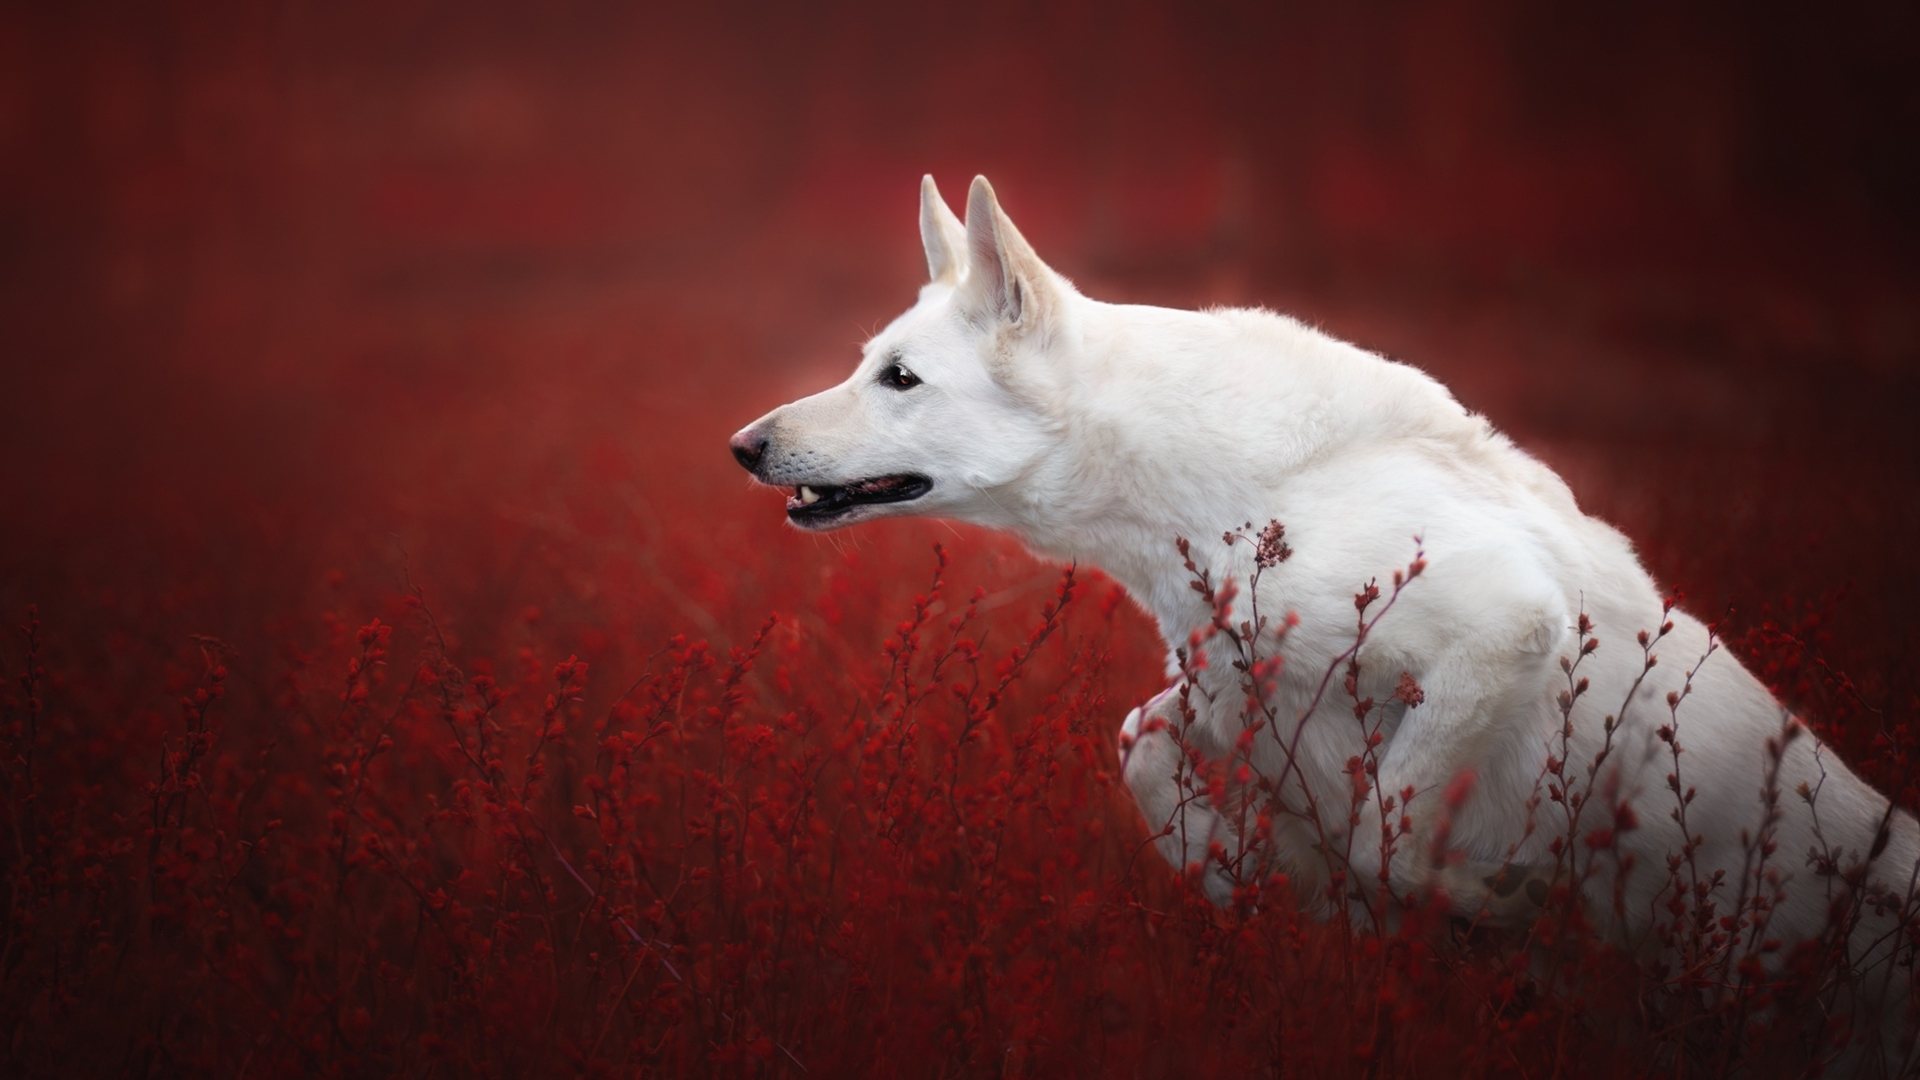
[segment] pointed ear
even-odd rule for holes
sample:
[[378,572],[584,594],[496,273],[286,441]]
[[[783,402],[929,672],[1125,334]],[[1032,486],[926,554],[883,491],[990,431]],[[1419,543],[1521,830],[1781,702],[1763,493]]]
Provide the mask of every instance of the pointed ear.
[[969,270],[965,288],[967,301],[981,317],[1021,326],[1034,324],[1041,320],[1054,300],[1057,287],[1052,271],[1042,262],[999,205],[993,189],[984,176],[975,177],[969,194],[966,224]]
[[931,281],[950,285],[957,284],[965,266],[966,248],[965,227],[940,195],[931,174],[923,176],[920,191],[920,228]]

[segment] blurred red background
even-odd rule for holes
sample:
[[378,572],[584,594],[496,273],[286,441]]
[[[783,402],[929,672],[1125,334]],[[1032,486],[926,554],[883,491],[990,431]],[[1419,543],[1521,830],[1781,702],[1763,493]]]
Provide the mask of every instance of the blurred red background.
[[[964,577],[1039,603],[1054,576],[1002,541],[935,523],[890,523],[827,540],[786,530],[775,494],[749,490],[723,448],[727,434],[773,405],[841,376],[864,335],[909,303],[924,273],[914,220],[918,176],[931,171],[954,200],[983,172],[1042,255],[1094,296],[1177,305],[1266,304],[1430,371],[1568,477],[1585,506],[1629,530],[1662,581],[1685,588],[1695,609],[1800,632],[1877,707],[1911,716],[1914,701],[1920,286],[1920,10],[1900,3],[1779,11],[1614,4],[1586,12],[1495,0],[1367,6],[980,4],[949,12],[899,4],[164,4],[12,10],[0,39],[0,308],[7,330],[0,408],[6,508],[0,539],[0,611],[37,604],[67,665],[210,634],[264,687],[284,658],[271,643],[412,577],[437,594],[468,649],[541,642],[599,663],[645,655],[663,625],[736,641],[773,609],[815,612],[848,564],[890,580],[890,554],[945,540]],[[860,649],[888,632],[882,619],[840,629]],[[1128,620],[1131,649],[1152,654],[1145,620]],[[81,729],[109,732],[114,715],[79,711]]]

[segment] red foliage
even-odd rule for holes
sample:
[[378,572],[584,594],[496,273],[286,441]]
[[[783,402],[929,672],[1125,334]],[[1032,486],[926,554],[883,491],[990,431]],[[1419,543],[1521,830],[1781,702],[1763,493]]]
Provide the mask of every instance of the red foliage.
[[[1285,878],[1243,881],[1233,910],[1217,910],[1159,861],[1116,770],[1113,721],[1154,683],[1153,649],[1114,584],[1069,568],[1050,590],[956,591],[949,579],[981,569],[935,548],[931,578],[910,596],[865,575],[883,560],[850,559],[819,586],[824,601],[771,615],[731,647],[683,634],[663,610],[613,639],[507,605],[518,647],[491,656],[456,642],[429,591],[415,583],[377,599],[365,624],[333,614],[293,642],[185,639],[177,646],[86,651],[29,612],[13,642],[19,678],[6,710],[9,1056],[23,1070],[495,1071],[873,1073],[901,1068],[1049,1075],[1120,1063],[1143,1072],[1284,1068],[1316,1073],[1526,1071],[1575,1060],[1587,1071],[1631,1070],[1648,1060],[1722,1062],[1727,1016],[1703,1007],[1673,1030],[1640,1016],[1662,989],[1585,932],[1575,911],[1528,946],[1449,934],[1434,910],[1407,909],[1384,936],[1296,916]],[[1635,822],[1625,810],[1579,836],[1597,859]],[[1357,598],[1362,632],[1392,605],[1369,585]],[[146,686],[165,687],[177,709],[127,709]],[[898,597],[906,614],[884,637],[864,633]],[[1783,1052],[1781,1040],[1749,1039],[1730,1061]],[[1441,796],[1451,812],[1473,789],[1465,773]],[[591,668],[567,640],[605,642]],[[1417,707],[1420,687],[1403,676],[1395,698]],[[1357,761],[1355,805],[1374,796]],[[1784,1047],[1809,1062],[1821,1047],[1803,1040]]]

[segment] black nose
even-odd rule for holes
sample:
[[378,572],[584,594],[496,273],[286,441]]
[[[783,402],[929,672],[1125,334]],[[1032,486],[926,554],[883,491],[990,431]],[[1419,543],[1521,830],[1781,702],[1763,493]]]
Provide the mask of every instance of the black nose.
[[734,457],[739,464],[750,471],[755,470],[764,454],[768,441],[765,436],[751,429],[746,429],[735,434],[730,440],[730,448]]

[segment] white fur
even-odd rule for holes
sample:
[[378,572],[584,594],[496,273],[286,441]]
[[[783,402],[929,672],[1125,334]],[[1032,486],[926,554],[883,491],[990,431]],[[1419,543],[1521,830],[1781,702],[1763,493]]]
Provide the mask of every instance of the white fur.
[[[923,187],[922,226],[932,276],[917,304],[874,337],[846,383],[775,411],[750,428],[770,438],[762,478],[774,484],[843,483],[874,474],[925,473],[935,485],[919,502],[858,509],[849,520],[906,512],[962,519],[1013,532],[1040,553],[1103,567],[1156,619],[1171,651],[1208,619],[1173,546],[1182,535],[1215,581],[1249,579],[1251,549],[1219,543],[1222,530],[1280,519],[1294,553],[1260,579],[1261,610],[1299,615],[1272,703],[1286,719],[1303,712],[1328,664],[1354,641],[1354,591],[1408,563],[1418,534],[1429,562],[1362,649],[1363,692],[1385,701],[1402,670],[1418,678],[1427,700],[1399,718],[1382,753],[1381,790],[1416,789],[1413,816],[1429,828],[1449,779],[1471,768],[1478,784],[1451,824],[1451,843],[1477,865],[1546,865],[1558,807],[1543,806],[1538,832],[1523,838],[1524,806],[1559,735],[1560,658],[1576,655],[1576,616],[1586,611],[1602,644],[1578,669],[1593,687],[1576,707],[1571,767],[1581,774],[1600,746],[1602,714],[1618,712],[1643,663],[1635,633],[1659,628],[1662,595],[1621,533],[1582,512],[1562,479],[1459,404],[1435,379],[1278,315],[1256,310],[1182,311],[1086,299],[1036,257],[981,179],[971,189],[964,236],[929,181]],[[1759,828],[1766,745],[1787,719],[1782,705],[1724,649],[1704,663],[1678,713],[1685,782],[1700,792],[1688,813],[1702,871],[1726,871],[1722,909],[1731,908],[1749,833]],[[1666,699],[1709,646],[1702,622],[1675,610],[1658,662],[1626,707],[1609,766],[1640,821],[1621,841],[1639,865],[1627,878],[1625,933],[1640,933],[1667,883],[1667,855],[1681,847],[1666,778],[1672,762],[1654,731],[1669,719]],[[1789,940],[1817,933],[1826,920],[1830,885],[1805,864],[1817,841],[1798,784],[1816,785],[1824,844],[1861,861],[1888,804],[1804,730],[1784,750],[1775,866],[1787,873],[1787,896],[1768,933]],[[1360,752],[1358,729],[1337,686],[1302,732],[1300,774],[1344,829],[1348,759]],[[1129,716],[1127,776],[1155,830],[1179,812],[1169,776],[1178,750],[1140,725],[1153,703]],[[1245,722],[1219,640],[1204,675],[1221,706],[1198,694],[1197,738],[1224,754]],[[1906,895],[1920,847],[1914,819],[1901,812],[1871,874],[1896,895]],[[1163,841],[1172,862],[1198,862],[1224,826],[1205,809]],[[1321,858],[1282,828],[1280,859],[1308,893]],[[907,392],[878,385],[875,374],[897,358],[925,381]],[[1610,918],[1612,879],[1605,874],[1591,886],[1592,911]],[[1254,759],[1263,772],[1281,773],[1278,744],[1258,739]],[[1394,879],[1418,881],[1426,860],[1410,853]],[[1887,924],[1869,917],[1855,940],[1864,952]],[[1375,843],[1356,842],[1357,874],[1377,872],[1363,861]],[[1596,804],[1584,819],[1591,828],[1610,815]],[[1866,961],[1886,963],[1884,944]]]

